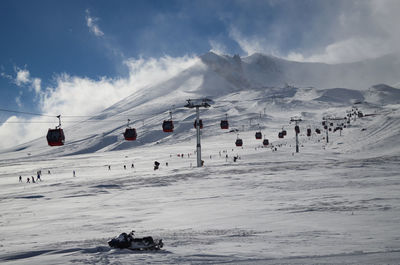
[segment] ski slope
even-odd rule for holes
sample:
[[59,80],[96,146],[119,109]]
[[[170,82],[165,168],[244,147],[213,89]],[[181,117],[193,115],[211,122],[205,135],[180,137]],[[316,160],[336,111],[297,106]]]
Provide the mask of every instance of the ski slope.
[[[400,166],[400,104],[395,99],[399,89],[375,87],[365,91],[337,88],[278,86],[254,86],[244,66],[242,78],[236,74],[240,69],[218,63],[221,58],[211,57],[158,86],[149,88],[156,96],[152,97],[145,91],[139,91],[91,118],[99,122],[84,122],[65,128],[66,144],[62,147],[47,147],[44,137],[0,153],[0,263],[5,264],[278,264],[397,264],[400,259],[400,182],[399,178]],[[107,241],[118,234],[135,230],[138,237],[150,235],[164,240],[164,249],[158,252],[136,252],[108,248]],[[205,127],[202,131],[202,157],[206,165],[202,168],[196,168],[194,111],[183,107],[186,98],[207,97],[213,100],[211,107],[200,112]],[[315,128],[320,128],[323,116],[344,117],[355,101],[364,102],[356,105],[367,116],[354,120],[341,132],[329,132],[329,144],[324,138],[326,133],[315,135]],[[122,115],[136,115],[135,126],[138,131],[138,141],[125,142],[122,136],[125,126]],[[292,116],[301,116],[300,153],[295,153],[294,124],[288,123]],[[167,135],[160,130],[162,121],[168,118],[168,109],[173,109],[175,132]],[[253,135],[260,129],[272,145],[266,148]],[[37,170],[42,170],[42,182],[25,183],[27,177],[34,176]],[[228,114],[230,128],[238,131],[221,130],[218,123]],[[278,139],[278,133],[284,127],[289,133],[284,139]],[[234,143],[237,137],[243,138],[243,148],[236,147]],[[153,171],[153,164],[156,160],[162,163],[159,170]],[[307,127],[314,131],[310,138],[305,135]],[[23,183],[18,183],[18,175],[23,176]],[[236,163],[233,156],[240,156]]]

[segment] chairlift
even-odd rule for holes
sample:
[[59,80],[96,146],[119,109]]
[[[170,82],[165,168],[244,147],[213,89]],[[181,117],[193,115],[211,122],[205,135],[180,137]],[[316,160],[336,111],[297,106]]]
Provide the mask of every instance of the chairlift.
[[226,115],[226,119],[225,120],[221,120],[220,125],[221,129],[229,129],[229,125],[227,117],[227,113]]
[[59,120],[59,125],[54,128],[56,129],[50,129],[49,127],[48,132],[46,138],[49,146],[60,146],[64,145],[65,137],[63,131],[63,130],[61,127],[61,118],[60,120],[61,115],[56,116]]
[[173,132],[174,128],[173,122],[172,119],[172,113],[170,110],[169,115],[170,113],[170,119],[168,120],[164,120],[162,126],[164,132]]
[[123,135],[124,135],[125,140],[129,141],[133,141],[137,139],[137,133],[135,128],[132,128],[129,126],[130,120],[129,118],[128,121],[127,127]]

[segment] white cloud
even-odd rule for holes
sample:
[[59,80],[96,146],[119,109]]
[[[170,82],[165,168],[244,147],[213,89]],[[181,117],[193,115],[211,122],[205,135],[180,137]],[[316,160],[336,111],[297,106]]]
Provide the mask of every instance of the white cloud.
[[86,11],[86,23],[89,29],[95,36],[100,37],[104,36],[104,34],[102,30],[99,27],[96,22],[98,21],[98,18],[94,17],[93,18],[90,14],[90,12],[87,8]]
[[[25,69],[21,69],[17,67],[16,66],[15,72],[16,70],[16,76],[14,80],[14,82],[17,86],[22,87],[28,87],[29,91],[34,91],[36,95],[39,95],[41,91],[41,79],[39,78],[35,78],[31,77],[29,70]],[[4,77],[8,77],[5,74]],[[11,79],[13,79],[12,76]]]
[[23,106],[22,105],[21,98],[23,93],[24,92],[20,91],[18,96],[15,98],[15,102],[16,102],[19,108]]
[[[98,80],[96,80],[85,77],[72,76],[67,74],[61,74],[55,78],[55,85],[41,90],[40,95],[40,101],[41,111],[43,114],[72,116],[93,115],[127,97],[136,91],[152,86],[171,78],[180,72],[199,61],[199,58],[191,56],[184,56],[175,58],[167,56],[161,58],[137,59],[131,58],[124,62],[129,71],[129,75],[125,77],[109,78],[104,77]],[[0,135],[1,139],[12,139],[12,141],[0,141],[0,148],[5,148],[31,140],[45,135],[49,125],[45,123],[38,122],[48,121],[49,117],[34,117],[28,120],[13,116],[0,126]],[[31,78],[33,82],[40,84],[40,81]],[[24,122],[22,123],[12,123],[14,122]]]
[[19,86],[30,82],[30,74],[28,70],[22,69],[17,69],[17,75],[15,81],[15,83]]
[[36,94],[39,94],[41,90],[41,79],[39,78],[34,78],[32,81],[32,85]]
[[315,53],[310,55],[306,57],[302,54],[294,52],[288,53],[287,59],[296,61],[311,62],[340,63],[353,62],[358,61],[369,58],[374,58],[382,56],[389,53],[394,52],[391,46],[383,40],[377,39],[353,38],[345,40],[336,42],[325,47],[325,49],[320,53]]
[[[288,18],[270,21],[266,35],[257,34],[253,35],[247,35],[239,31],[237,27],[231,25],[230,37],[237,42],[243,51],[249,55],[259,52],[297,61],[335,63],[352,62],[381,56],[389,53],[400,52],[400,15],[400,0],[365,0],[363,1],[338,1],[333,4],[329,2],[319,1],[317,5],[320,11],[315,13],[312,18],[313,22],[309,28],[303,28],[298,26],[299,21]],[[298,41],[290,38],[282,38],[292,34],[298,37]],[[291,48],[280,48],[283,46],[294,46]]]

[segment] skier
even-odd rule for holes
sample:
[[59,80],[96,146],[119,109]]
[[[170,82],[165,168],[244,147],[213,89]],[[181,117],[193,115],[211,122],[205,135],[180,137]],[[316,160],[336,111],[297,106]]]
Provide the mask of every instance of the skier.
[[30,179],[31,178],[27,177],[27,182],[25,183],[30,183]]
[[39,173],[37,176],[37,180],[35,181],[41,181],[41,178]]
[[160,169],[159,168],[160,163],[157,161],[155,161],[154,164],[154,170]]
[[32,183],[35,183],[34,177],[32,176],[31,175],[32,181]]
[[73,177],[76,177],[75,170],[73,170]]
[[124,165],[124,170],[126,170],[126,165]]
[[132,162],[131,168],[134,168],[134,164]]
[[19,182],[22,182],[22,176],[20,174],[19,178]]

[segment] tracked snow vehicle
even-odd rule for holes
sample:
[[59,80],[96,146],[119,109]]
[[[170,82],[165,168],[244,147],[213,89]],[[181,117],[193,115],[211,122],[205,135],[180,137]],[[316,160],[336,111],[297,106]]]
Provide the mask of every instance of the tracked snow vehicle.
[[135,238],[134,231],[133,231],[129,233],[130,234],[124,233],[120,234],[119,236],[114,238],[109,241],[108,240],[108,245],[113,248],[118,248],[123,249],[125,248],[138,251],[151,250],[160,250],[163,246],[163,244],[162,239],[155,240],[150,236],[145,237],[141,238]]

